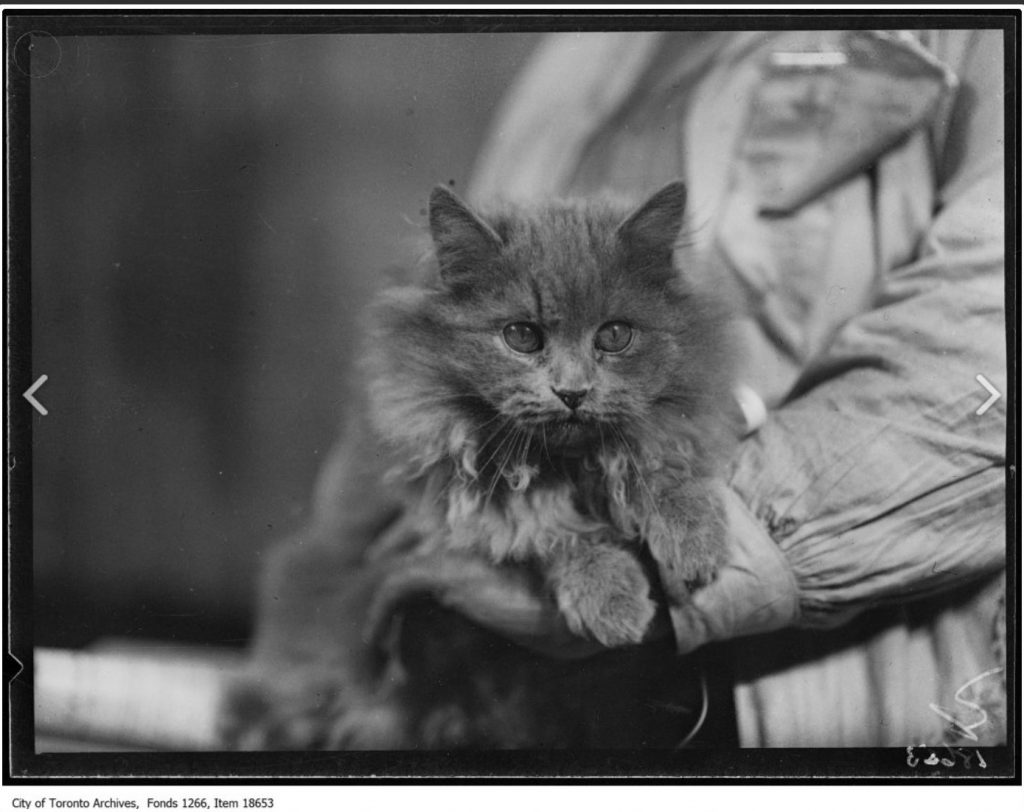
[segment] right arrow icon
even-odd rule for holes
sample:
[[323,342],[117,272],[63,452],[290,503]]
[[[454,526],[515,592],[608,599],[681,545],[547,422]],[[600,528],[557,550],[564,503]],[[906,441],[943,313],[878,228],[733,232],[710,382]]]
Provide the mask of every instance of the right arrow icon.
[[990,393],[990,397],[976,410],[976,415],[981,416],[1001,397],[1001,393],[983,375],[978,374],[975,379]]

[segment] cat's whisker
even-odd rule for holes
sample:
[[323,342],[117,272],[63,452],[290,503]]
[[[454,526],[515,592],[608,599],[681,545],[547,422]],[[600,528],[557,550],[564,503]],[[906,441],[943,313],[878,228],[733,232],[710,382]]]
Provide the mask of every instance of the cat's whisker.
[[643,494],[646,496],[653,511],[661,521],[663,525],[666,524],[665,520],[660,511],[655,497],[644,476],[641,468],[635,456],[627,439],[621,430],[612,424],[609,425],[618,436],[622,444],[623,449],[627,457],[627,461],[631,464],[636,474],[637,480],[642,489]]
[[597,425],[601,447],[601,451],[603,459],[607,459],[608,455],[601,421],[598,421],[596,425]]
[[512,440],[508,444],[507,449],[493,476],[492,481],[485,498],[484,507],[487,507],[497,488],[497,485],[503,474],[522,433],[522,429],[517,426],[515,426],[511,435]]
[[518,440],[521,429],[510,421],[510,429],[507,434],[503,437],[491,460],[494,464],[495,481],[499,478],[504,471],[508,461]]
[[664,426],[654,421],[649,415],[641,414],[632,415],[632,419],[658,432],[663,432]]
[[541,429],[542,445],[544,450],[545,456],[549,464],[554,464],[552,459],[550,453],[547,442],[546,433],[546,424],[542,423],[540,427]]
[[519,440],[516,445],[515,452],[512,457],[513,463],[513,467],[525,465],[527,459],[531,437],[530,431],[526,430],[522,430]]
[[[492,463],[512,436],[515,436],[511,433],[506,433],[495,445],[491,453],[485,462],[478,467],[482,474],[491,463]],[[480,447],[484,447],[493,442],[501,433],[506,431],[512,422],[512,418],[506,418],[502,424],[496,430]]]
[[532,445],[533,435],[533,431],[524,431],[524,439],[521,451],[519,464],[523,466],[527,465],[529,458],[530,450]]
[[495,412],[492,416],[478,425],[477,428],[478,430],[486,427],[498,420],[502,419],[509,420],[506,416],[499,412]]
[[[511,421],[511,418],[505,418],[501,424],[487,437],[480,442],[479,447],[482,449],[486,448],[493,443],[500,433],[507,429]],[[485,464],[489,463],[493,457],[493,453],[492,455]]]
[[625,437],[620,434],[626,455],[636,474],[637,480],[654,511],[660,516],[656,499],[644,475],[643,470],[633,451]]
[[490,478],[485,495],[481,512],[486,512],[486,510],[489,506],[492,498],[496,490],[498,483],[501,478],[500,467],[490,473]]

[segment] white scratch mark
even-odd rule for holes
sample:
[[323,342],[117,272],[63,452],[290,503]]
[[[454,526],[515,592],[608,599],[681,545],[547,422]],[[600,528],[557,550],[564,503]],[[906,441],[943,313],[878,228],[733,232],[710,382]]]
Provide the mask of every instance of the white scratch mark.
[[262,214],[256,213],[262,223],[269,229],[272,233],[277,234],[276,230],[266,219]]

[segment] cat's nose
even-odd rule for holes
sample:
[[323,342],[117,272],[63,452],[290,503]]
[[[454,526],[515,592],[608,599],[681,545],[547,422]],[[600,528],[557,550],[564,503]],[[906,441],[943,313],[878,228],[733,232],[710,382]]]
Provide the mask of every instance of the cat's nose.
[[562,390],[553,388],[553,391],[568,408],[575,411],[579,406],[589,392],[589,389],[575,390]]

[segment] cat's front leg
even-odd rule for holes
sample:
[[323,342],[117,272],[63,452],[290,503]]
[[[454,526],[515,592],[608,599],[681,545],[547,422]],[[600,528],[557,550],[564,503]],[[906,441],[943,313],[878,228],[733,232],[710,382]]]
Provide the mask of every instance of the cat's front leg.
[[663,586],[670,601],[677,604],[686,601],[693,590],[712,581],[725,558],[725,524],[722,506],[710,480],[702,478],[681,478],[664,471],[655,473],[649,482],[652,499],[642,526],[644,539],[654,558],[663,570]]
[[558,550],[548,563],[547,576],[559,609],[574,633],[591,636],[604,645],[610,647],[641,642],[648,631],[658,606],[650,596],[650,583],[637,558],[624,549],[604,540],[584,540],[576,543],[559,545]]

